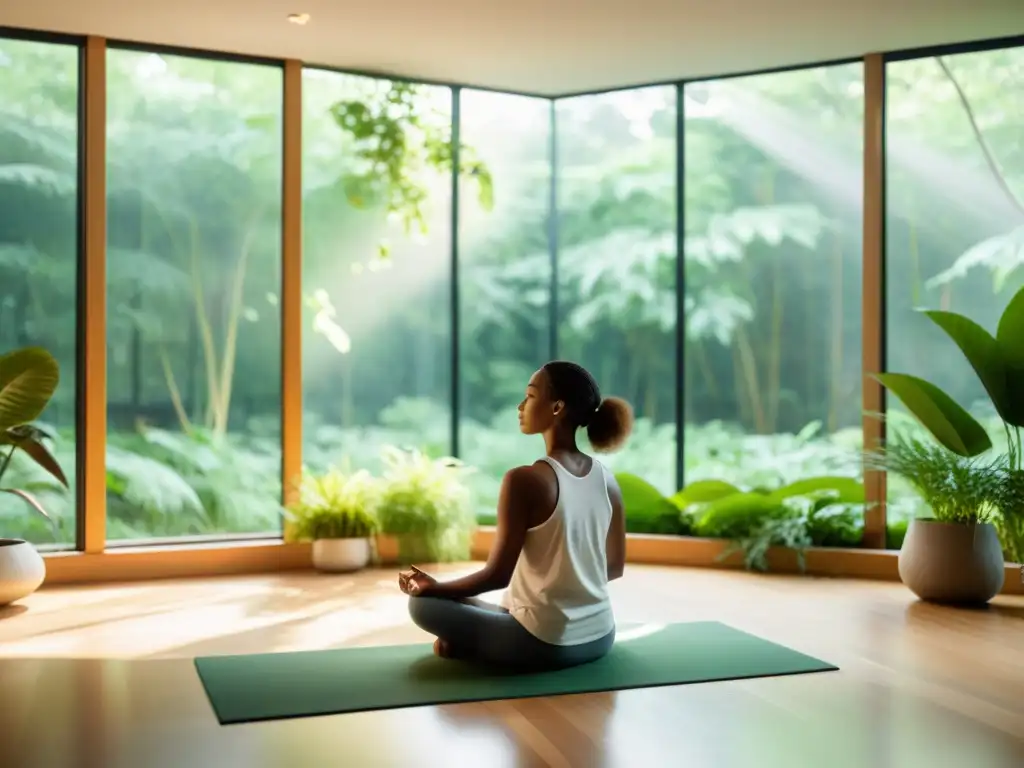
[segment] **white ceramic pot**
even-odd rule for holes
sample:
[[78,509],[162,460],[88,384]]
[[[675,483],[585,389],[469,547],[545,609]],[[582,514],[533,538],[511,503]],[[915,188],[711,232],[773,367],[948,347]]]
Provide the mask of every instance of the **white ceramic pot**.
[[993,525],[987,523],[971,525],[916,519],[911,521],[898,560],[899,575],[904,584],[922,600],[958,604],[985,604],[1001,591],[1005,576],[1003,554],[998,535]]
[[357,571],[363,568],[369,563],[371,552],[371,543],[369,537],[359,539],[322,539],[314,541],[312,547],[312,555],[314,567],[319,570],[329,572],[350,572]]
[[4,606],[32,594],[43,583],[46,573],[45,562],[33,545],[21,540],[0,538],[0,606]]

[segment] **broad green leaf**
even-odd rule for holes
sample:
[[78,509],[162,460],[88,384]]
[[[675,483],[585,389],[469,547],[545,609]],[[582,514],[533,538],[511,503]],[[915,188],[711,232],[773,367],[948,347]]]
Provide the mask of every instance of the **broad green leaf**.
[[1020,406],[1012,402],[1012,396],[1007,387],[1006,367],[1000,346],[995,337],[979,325],[965,316],[951,311],[925,311],[924,314],[943,330],[957,345],[980,379],[996,410],[1004,420],[1010,421],[1015,410],[1020,410]]
[[859,481],[850,477],[834,476],[822,476],[802,479],[789,484],[778,489],[771,494],[774,499],[781,500],[799,496],[830,492],[836,497],[834,501],[852,504],[864,503],[865,493],[863,484]]
[[45,437],[50,437],[45,430],[35,426],[26,424],[8,428],[5,433],[0,433],[0,444],[14,445],[25,453],[66,487],[69,487],[65,474],[59,464],[42,441]]
[[878,381],[899,398],[908,409],[937,441],[956,454],[968,457],[977,456],[992,447],[991,439],[982,425],[941,389],[927,381],[908,374],[888,373],[874,376]]
[[1012,426],[1024,427],[1024,397],[1019,396],[1024,390],[1024,287],[1011,298],[1000,319],[997,329],[996,337],[1005,367],[1005,376],[1007,399],[1007,413],[999,412],[1005,421]]
[[999,293],[1010,276],[1021,267],[1024,260],[1024,227],[1019,227],[1010,232],[998,234],[976,244],[958,258],[950,268],[927,281],[925,287],[929,289],[953,283],[964,278],[975,268],[987,269],[992,275],[994,292]]
[[0,164],[0,183],[7,184],[15,184],[36,189],[46,194],[59,195],[69,195],[74,193],[77,178],[71,173],[63,173],[50,168],[37,165],[23,164]]
[[1010,300],[1001,317],[998,325],[996,337],[1004,360],[1010,366],[1024,369],[1024,286]]
[[48,351],[40,347],[27,347],[0,356],[0,432],[5,431],[9,428],[30,422],[38,418],[49,402],[59,382],[59,364]]
[[684,510],[691,504],[711,502],[731,495],[741,493],[740,489],[728,482],[717,480],[704,480],[691,483],[668,499],[680,510]]
[[707,503],[695,524],[696,534],[706,538],[741,539],[748,537],[767,520],[785,516],[788,512],[783,505],[766,495],[752,492],[729,495]]
[[685,533],[681,512],[658,489],[638,476],[627,473],[617,473],[615,477],[622,493],[627,523],[627,530],[632,533],[677,534]]
[[53,524],[54,522],[40,502],[31,494],[23,490],[11,488],[0,488],[0,492],[11,494],[20,498],[30,505],[36,511]]

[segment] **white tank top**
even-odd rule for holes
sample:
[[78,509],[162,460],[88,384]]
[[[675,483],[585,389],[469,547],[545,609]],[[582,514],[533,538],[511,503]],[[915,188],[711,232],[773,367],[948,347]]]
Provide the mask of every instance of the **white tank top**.
[[526,630],[539,639],[550,644],[566,646],[582,644],[601,638],[614,629],[614,618],[608,593],[606,542],[612,516],[612,506],[608,495],[605,468],[595,458],[589,473],[583,477],[573,475],[554,459],[545,457],[557,477],[558,497],[555,509],[549,519],[527,531],[524,544],[502,603]]

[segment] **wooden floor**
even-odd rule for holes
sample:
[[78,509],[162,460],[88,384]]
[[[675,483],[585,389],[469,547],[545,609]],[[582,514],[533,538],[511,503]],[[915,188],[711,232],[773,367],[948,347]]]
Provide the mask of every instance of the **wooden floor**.
[[488,766],[743,768],[962,768],[1018,768],[1024,764],[1024,599],[1003,597],[981,611],[945,609],[917,603],[901,585],[636,566],[613,589],[619,622],[718,620],[837,664],[841,672],[591,695],[433,707],[222,727],[217,723],[191,663],[195,655],[295,650],[422,641],[426,638],[405,619],[405,602],[390,571],[331,577],[312,573],[43,590],[18,606],[0,609],[0,763],[3,767],[200,768],[338,766],[342,768]]

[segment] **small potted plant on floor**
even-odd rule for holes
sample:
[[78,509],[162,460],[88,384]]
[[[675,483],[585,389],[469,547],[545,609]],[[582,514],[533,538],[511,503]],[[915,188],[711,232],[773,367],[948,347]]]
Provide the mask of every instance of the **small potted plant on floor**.
[[[27,490],[3,487],[2,481],[17,450],[29,457],[66,487],[68,483],[61,467],[45,445],[46,432],[31,423],[43,413],[59,383],[59,364],[47,350],[37,347],[18,349],[0,356],[0,492],[15,496],[52,523],[42,504]],[[0,538],[0,607],[32,594],[42,583],[46,572],[45,563],[32,544],[17,538]]]
[[326,572],[351,572],[360,570],[370,562],[372,551],[372,540],[379,528],[375,510],[379,499],[379,484],[367,471],[346,472],[340,469],[333,469],[321,475],[305,473],[300,483],[298,501],[289,507],[290,537],[299,540],[312,542],[313,567]]
[[899,399],[938,445],[896,435],[871,460],[877,465],[904,477],[919,490],[935,516],[912,520],[900,552],[900,577],[920,598],[938,601],[985,603],[1001,590],[1004,578],[1004,556],[1017,557],[1024,555],[1021,518],[1024,513],[1024,467],[1021,436],[1024,415],[1024,288],[1013,296],[1000,318],[995,336],[965,316],[947,310],[923,312],[954,341],[974,369],[1002,423],[1006,443],[1004,451],[996,451],[986,428],[935,384],[902,372],[881,374],[876,378]]
[[868,465],[887,471],[904,479],[918,494],[929,510],[929,515],[912,520],[900,552],[898,566],[901,579],[920,599],[948,603],[985,603],[1000,591],[1004,578],[1004,558],[998,535],[992,521],[999,513],[1000,491],[1004,481],[1003,456],[962,456],[929,439],[898,432],[887,439],[884,450],[874,454]]
[[465,561],[470,558],[471,542],[476,523],[470,492],[463,478],[471,469],[456,459],[449,457],[434,459],[418,451],[386,447],[381,455],[384,466],[379,512],[382,533],[396,537],[398,545],[398,557],[402,563],[431,563]]

